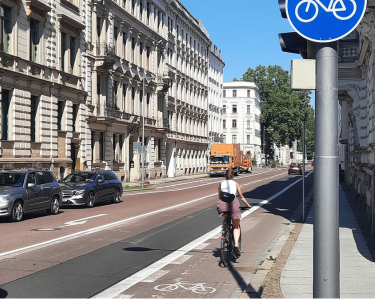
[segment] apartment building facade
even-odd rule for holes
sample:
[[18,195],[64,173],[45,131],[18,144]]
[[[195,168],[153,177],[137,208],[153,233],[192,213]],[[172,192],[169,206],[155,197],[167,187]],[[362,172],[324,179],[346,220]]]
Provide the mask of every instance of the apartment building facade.
[[[85,0],[66,1],[28,0],[1,0],[1,4],[0,84],[1,106],[1,147],[0,168],[19,168],[42,167],[52,169],[57,177],[64,176],[77,166],[77,157],[85,157],[85,149],[84,145],[86,101],[87,97],[85,78],[88,70],[88,60],[83,54],[85,50],[85,41],[86,15],[84,10]],[[82,164],[78,159],[78,165]]]
[[[341,168],[345,170],[345,180],[355,191],[356,198],[360,200],[370,215],[374,213],[373,201],[375,156],[375,119],[374,88],[375,84],[373,75],[375,70],[374,54],[375,44],[375,29],[374,25],[375,13],[368,9],[357,29],[343,39],[338,42],[339,62],[339,90],[338,94],[339,108],[338,116],[339,126],[339,163]],[[370,1],[367,6],[375,4]]]
[[208,131],[210,144],[217,143],[223,143],[223,129],[222,125],[223,119],[223,75],[225,64],[221,56],[221,50],[217,48],[216,44],[212,44],[209,50],[209,66],[208,99],[209,105],[208,114]]
[[207,89],[209,63],[208,50],[212,43],[210,37],[201,20],[197,19],[185,8],[181,2],[172,0],[166,9],[167,41],[165,64],[172,81],[167,97],[169,130],[166,141],[166,155],[167,177],[173,177],[185,174],[194,174],[207,172],[208,140],[208,87]]
[[261,164],[261,139],[260,116],[260,100],[259,89],[253,82],[241,81],[234,81],[232,82],[224,82],[223,98],[223,122],[222,124],[225,143],[237,143],[241,144],[241,151],[246,152],[250,151],[252,156],[257,158],[257,164]]
[[[201,21],[194,18],[179,1],[171,0],[150,1],[141,0],[1,0],[1,67],[0,71],[1,89],[1,149],[0,166],[13,168],[42,167],[53,169],[58,179],[75,170],[109,169],[114,171],[122,181],[139,180],[143,168],[146,178],[152,178],[207,171],[202,166],[207,155],[208,131],[208,50],[211,44],[210,38]],[[134,142],[142,142],[147,148],[142,169],[141,155],[133,153]]]

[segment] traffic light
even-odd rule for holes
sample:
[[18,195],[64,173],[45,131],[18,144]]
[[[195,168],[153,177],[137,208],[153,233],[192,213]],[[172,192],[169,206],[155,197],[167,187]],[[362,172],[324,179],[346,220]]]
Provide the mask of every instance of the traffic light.
[[[285,52],[291,53],[300,54],[304,59],[307,58],[307,50],[308,44],[306,39],[298,34],[297,32],[290,32],[286,33],[279,33],[279,40],[282,51]],[[286,7],[286,0],[278,0],[279,6],[280,11],[282,18],[287,18]]]

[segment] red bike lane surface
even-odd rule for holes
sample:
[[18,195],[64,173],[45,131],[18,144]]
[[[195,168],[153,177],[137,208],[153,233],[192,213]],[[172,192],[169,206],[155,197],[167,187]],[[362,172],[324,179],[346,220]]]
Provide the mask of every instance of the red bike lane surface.
[[[111,223],[152,212],[161,209],[166,209],[174,205],[183,204],[196,198],[208,197],[191,204],[177,207],[173,209],[118,224],[98,232],[72,239],[42,247],[35,251],[27,251],[22,254],[5,257],[0,257],[0,267],[2,275],[0,285],[36,272],[98,249],[172,221],[181,217],[208,207],[216,203],[217,196],[207,196],[217,191],[217,183],[211,186],[195,187],[183,193],[177,191],[166,193],[158,193],[130,195],[124,195],[120,204],[98,206],[91,209],[66,209],[67,213],[63,213],[57,216],[30,218],[12,227],[13,223],[1,223],[0,227],[6,227],[6,240],[10,243],[2,243],[0,253],[35,244]],[[251,181],[262,180],[253,185],[251,184],[243,191],[251,189],[268,181],[267,177],[277,174],[284,176],[285,172],[272,172],[250,177],[236,177],[242,186],[243,180],[245,185]],[[35,228],[55,228],[67,222],[96,215],[105,215],[100,217],[90,219],[87,223],[75,226],[69,226],[53,231],[36,231]],[[188,187],[189,183],[184,186]]]

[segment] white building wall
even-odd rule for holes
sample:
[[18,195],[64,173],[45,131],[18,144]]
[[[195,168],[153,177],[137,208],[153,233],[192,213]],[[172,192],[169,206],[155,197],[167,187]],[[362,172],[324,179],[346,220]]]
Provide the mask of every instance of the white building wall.
[[[225,137],[225,143],[231,143],[235,142],[241,144],[241,150],[245,152],[250,151],[252,156],[257,158],[257,163],[260,163],[261,159],[261,142],[260,119],[260,97],[258,88],[253,82],[239,81],[232,82],[224,82],[223,86],[225,95],[224,94],[223,105],[225,107],[223,115],[223,123],[225,120],[225,129],[223,125],[223,133]],[[237,112],[233,111],[233,106],[236,106]],[[232,126],[235,119],[236,127]]]

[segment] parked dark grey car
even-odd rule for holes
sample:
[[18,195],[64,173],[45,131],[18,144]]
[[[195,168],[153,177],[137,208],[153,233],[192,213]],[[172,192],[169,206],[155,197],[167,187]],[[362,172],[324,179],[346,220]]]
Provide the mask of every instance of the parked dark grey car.
[[84,205],[90,208],[94,206],[95,202],[104,201],[110,201],[114,203],[120,202],[120,199],[123,192],[123,187],[121,182],[112,171],[77,171],[70,174],[60,181],[61,187],[62,187],[63,201],[62,205]]
[[20,221],[23,219],[24,213],[46,210],[51,214],[58,215],[62,199],[61,189],[59,184],[51,171],[39,169],[31,169],[27,170],[0,170],[0,216],[10,217],[12,221]]

